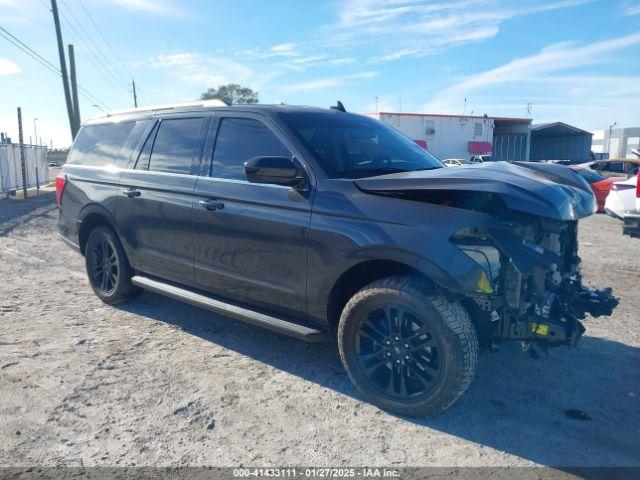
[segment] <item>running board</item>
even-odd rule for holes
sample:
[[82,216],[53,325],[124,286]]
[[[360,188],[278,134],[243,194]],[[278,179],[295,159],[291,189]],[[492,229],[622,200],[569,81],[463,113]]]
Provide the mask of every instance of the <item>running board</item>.
[[322,330],[308,326],[302,325],[224,302],[191,290],[144,276],[137,275],[132,277],[131,282],[135,285],[162,295],[178,300],[254,325],[293,337],[308,342],[320,342],[328,339],[328,335]]

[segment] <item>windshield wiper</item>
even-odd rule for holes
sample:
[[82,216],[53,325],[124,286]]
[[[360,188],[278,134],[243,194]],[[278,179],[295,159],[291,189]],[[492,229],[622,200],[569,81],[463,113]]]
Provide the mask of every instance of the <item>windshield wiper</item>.
[[443,167],[433,166],[428,166],[430,167],[425,167],[416,169],[408,170],[411,171],[422,171],[438,169],[442,168]]
[[339,173],[340,176],[350,176],[354,175],[361,176],[375,176],[388,174],[395,173],[407,172],[412,170],[407,170],[403,169],[388,167],[379,167],[381,168],[362,169],[346,170]]

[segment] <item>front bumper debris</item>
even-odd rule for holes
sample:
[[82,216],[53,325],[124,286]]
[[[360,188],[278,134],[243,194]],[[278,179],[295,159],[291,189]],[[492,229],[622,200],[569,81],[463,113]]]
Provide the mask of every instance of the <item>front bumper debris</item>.
[[532,306],[527,317],[529,323],[528,330],[533,340],[544,345],[563,345],[576,346],[585,329],[580,321],[585,318],[587,314],[596,317],[611,315],[619,302],[618,298],[614,297],[610,288],[602,290],[590,290],[581,284],[579,276],[576,280],[567,280],[555,289],[547,293],[543,301]]

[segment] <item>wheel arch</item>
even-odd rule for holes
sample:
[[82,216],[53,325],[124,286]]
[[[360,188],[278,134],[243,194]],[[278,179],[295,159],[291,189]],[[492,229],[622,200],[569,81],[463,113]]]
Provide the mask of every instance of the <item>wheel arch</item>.
[[396,275],[409,275],[421,278],[435,290],[442,290],[439,285],[421,270],[409,264],[398,260],[381,258],[366,260],[353,265],[341,274],[334,283],[327,300],[327,320],[332,333],[336,332],[342,311],[349,300],[355,293],[370,283],[383,278]]
[[107,209],[97,204],[91,204],[84,207],[80,213],[80,225],[78,235],[78,243],[82,254],[84,255],[87,241],[91,231],[100,226],[104,226],[111,229],[117,236],[117,232],[115,228],[115,220]]

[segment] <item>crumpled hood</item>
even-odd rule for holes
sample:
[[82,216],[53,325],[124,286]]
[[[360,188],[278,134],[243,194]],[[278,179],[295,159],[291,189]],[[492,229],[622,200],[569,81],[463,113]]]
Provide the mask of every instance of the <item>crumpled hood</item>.
[[487,192],[500,195],[508,208],[514,210],[558,220],[576,220],[593,214],[595,210],[595,198],[587,182],[569,168],[563,165],[528,162],[489,162],[473,166],[398,173],[355,180],[355,184],[362,190],[368,192],[399,192],[439,190]]

